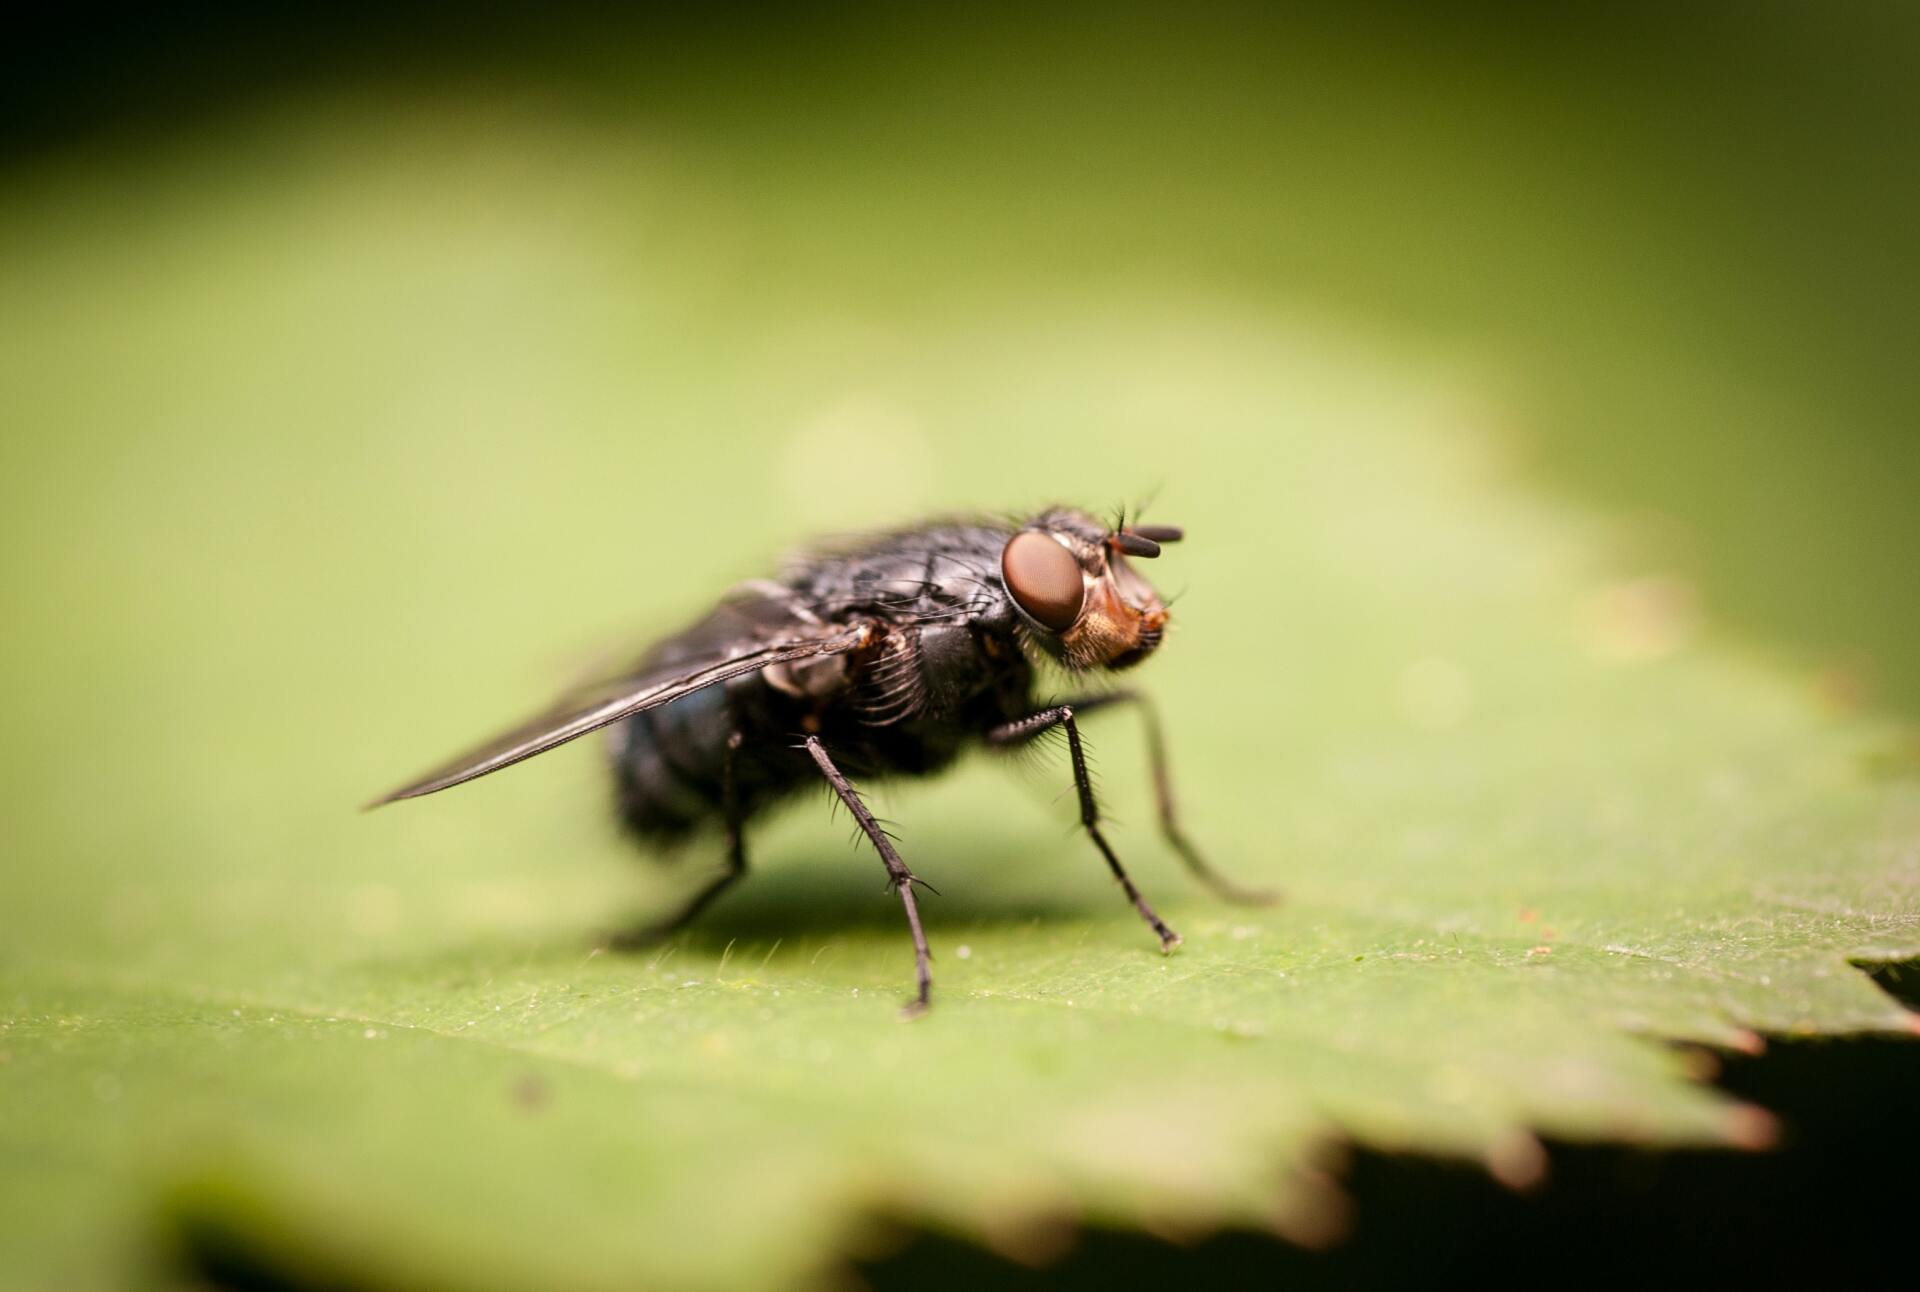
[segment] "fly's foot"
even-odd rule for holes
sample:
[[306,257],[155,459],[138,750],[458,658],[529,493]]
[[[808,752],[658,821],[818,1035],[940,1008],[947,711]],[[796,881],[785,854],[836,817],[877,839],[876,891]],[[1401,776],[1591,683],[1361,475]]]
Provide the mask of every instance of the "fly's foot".
[[916,948],[916,997],[903,1004],[900,1013],[901,1020],[913,1020],[926,1014],[930,1008],[931,981],[930,966],[931,954],[922,946]]
[[1206,883],[1216,897],[1233,905],[1253,907],[1268,907],[1280,904],[1283,899],[1282,893],[1277,889],[1244,888],[1224,879],[1216,877]]
[[1180,935],[1170,928],[1133,888],[1130,882],[1123,879],[1137,912],[1159,938],[1162,954],[1169,954],[1181,944],[1183,940]]
[[1171,821],[1163,821],[1163,829],[1169,842],[1196,879],[1216,897],[1231,904],[1249,906],[1269,906],[1277,904],[1282,900],[1281,892],[1275,890],[1242,886],[1212,866]]

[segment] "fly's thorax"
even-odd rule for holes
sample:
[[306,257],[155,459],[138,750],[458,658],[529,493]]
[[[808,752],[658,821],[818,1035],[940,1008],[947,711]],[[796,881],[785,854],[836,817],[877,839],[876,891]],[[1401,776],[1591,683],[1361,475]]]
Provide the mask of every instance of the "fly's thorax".
[[866,726],[889,726],[909,719],[944,716],[958,711],[991,683],[999,669],[981,644],[994,636],[990,633],[978,635],[968,623],[949,623],[876,625],[867,645],[850,655],[777,666],[761,674],[772,687],[797,699],[824,703],[844,701]]

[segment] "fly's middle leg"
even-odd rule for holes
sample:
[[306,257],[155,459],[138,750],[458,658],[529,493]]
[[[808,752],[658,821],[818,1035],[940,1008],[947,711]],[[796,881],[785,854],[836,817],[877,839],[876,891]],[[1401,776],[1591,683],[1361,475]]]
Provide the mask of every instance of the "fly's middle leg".
[[1101,831],[1099,812],[1087,766],[1083,745],[1074,717],[1073,705],[1059,705],[989,730],[986,738],[990,744],[1018,744],[1056,726],[1063,727],[1067,735],[1082,825],[1106,861],[1112,873],[1139,914],[1160,938],[1162,952],[1170,952],[1180,944],[1181,938],[1163,921],[1142,896]]
[[891,840],[867,807],[856,789],[834,763],[817,737],[807,736],[804,747],[831,788],[852,815],[879,855],[887,872],[889,886],[900,896],[907,919],[915,951],[917,987],[916,997],[904,1007],[903,1014],[910,1018],[925,1012],[930,1002],[930,953],[917,908],[913,885],[917,880],[901,859]]

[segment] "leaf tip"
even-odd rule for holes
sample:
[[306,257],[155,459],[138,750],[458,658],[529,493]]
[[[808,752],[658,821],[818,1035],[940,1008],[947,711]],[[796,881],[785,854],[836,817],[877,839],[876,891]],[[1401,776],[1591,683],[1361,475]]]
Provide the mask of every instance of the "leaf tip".
[[1534,1190],[1546,1180],[1549,1164],[1548,1153],[1538,1138],[1524,1129],[1515,1128],[1498,1136],[1486,1151],[1484,1159],[1487,1170],[1496,1181],[1509,1190],[1522,1193]]
[[1775,1114],[1757,1105],[1743,1103],[1735,1105],[1728,1110],[1723,1130],[1728,1142],[1736,1148],[1757,1152],[1777,1147],[1781,1136],[1781,1122]]
[[1323,1251],[1339,1245],[1349,1237],[1354,1225],[1354,1204],[1349,1194],[1327,1171],[1303,1170],[1290,1174],[1288,1189],[1280,1205],[1270,1216],[1271,1228],[1284,1239],[1308,1251]]
[[1063,1211],[1042,1207],[1036,1210],[1011,1209],[985,1218],[979,1235],[989,1250],[1015,1264],[1032,1269],[1039,1269],[1055,1263],[1076,1247],[1079,1236],[1078,1226],[1070,1215]]

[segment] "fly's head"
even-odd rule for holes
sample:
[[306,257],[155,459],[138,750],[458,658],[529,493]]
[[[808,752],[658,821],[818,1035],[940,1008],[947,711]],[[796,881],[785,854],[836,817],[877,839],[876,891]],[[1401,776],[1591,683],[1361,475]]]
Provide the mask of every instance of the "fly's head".
[[1169,613],[1150,584],[1129,564],[1129,558],[1147,559],[1159,556],[1161,544],[1179,540],[1183,533],[1176,527],[1144,525],[1110,527],[1079,511],[1056,508],[1029,520],[1004,546],[999,564],[1002,580],[1031,637],[1048,654],[1075,670],[1130,668],[1152,653],[1163,639]]

